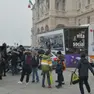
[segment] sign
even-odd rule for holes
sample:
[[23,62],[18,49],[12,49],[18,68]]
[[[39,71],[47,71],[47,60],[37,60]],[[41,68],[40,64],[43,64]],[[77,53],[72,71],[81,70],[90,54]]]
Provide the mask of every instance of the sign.
[[85,51],[87,55],[88,51],[88,28],[86,27],[78,28],[80,27],[77,28],[65,28],[64,32],[65,40],[66,54],[75,54],[73,53],[79,54],[83,51]]
[[76,48],[83,48],[85,45],[84,41],[85,43],[85,31],[80,31],[79,33],[74,35],[73,38],[74,36],[73,41],[73,47]]

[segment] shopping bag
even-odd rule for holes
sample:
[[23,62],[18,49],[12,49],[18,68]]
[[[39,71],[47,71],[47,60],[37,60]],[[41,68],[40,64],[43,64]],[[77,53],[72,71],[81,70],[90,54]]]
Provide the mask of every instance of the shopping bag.
[[[49,74],[50,74],[50,81],[51,85],[54,83],[51,71]],[[48,81],[47,82],[48,84]]]
[[74,72],[72,72],[70,85],[73,84],[77,84],[79,81],[79,76]]
[[53,83],[53,79],[51,71],[50,73],[50,81],[52,85]]

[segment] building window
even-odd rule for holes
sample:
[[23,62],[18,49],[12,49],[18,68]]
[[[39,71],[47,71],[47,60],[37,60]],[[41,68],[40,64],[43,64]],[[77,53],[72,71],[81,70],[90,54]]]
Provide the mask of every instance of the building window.
[[60,1],[59,0],[55,0],[55,6],[56,10],[59,10],[59,3]]
[[79,2],[79,9],[81,9],[81,2]]
[[78,25],[81,25],[81,19],[78,20]]
[[81,1],[79,0],[77,2],[77,10],[80,10],[81,8]]
[[90,0],[88,0],[88,4],[90,4]]
[[44,8],[42,4],[41,7],[41,12],[43,15],[44,9],[43,11]]
[[40,33],[40,29],[38,27],[37,31],[38,35]]
[[90,16],[88,16],[87,19],[87,24],[90,24]]
[[65,0],[62,0],[63,5],[62,6],[62,10],[66,11],[65,10]]
[[46,24],[45,29],[46,32],[49,31],[49,26],[47,25]]
[[49,9],[49,0],[46,0],[47,9]]
[[42,26],[41,28],[41,32],[44,32],[44,28]]

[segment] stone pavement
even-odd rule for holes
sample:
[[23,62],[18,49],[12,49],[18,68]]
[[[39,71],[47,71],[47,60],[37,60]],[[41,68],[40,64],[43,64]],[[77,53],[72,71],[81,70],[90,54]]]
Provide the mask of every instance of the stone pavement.
[[[19,82],[20,76],[21,75],[11,76],[10,72],[7,76],[8,77],[4,77],[2,81],[0,81],[0,94],[80,94],[78,86],[78,84],[76,85],[68,85],[70,84],[71,72],[69,72],[73,69],[67,69],[64,73],[66,85],[65,85],[60,89],[56,89],[55,87],[56,83],[54,82],[54,84],[53,84],[51,89],[46,88],[42,88],[41,85],[41,81],[40,79],[40,83],[31,83],[31,79],[30,77],[30,81],[28,85],[26,86],[24,82],[22,85],[17,84],[18,80]],[[92,90],[92,94],[94,94],[94,78],[90,72],[90,76],[89,80]],[[53,76],[54,80],[55,82],[56,77],[55,73],[53,71]],[[88,94],[87,92],[84,94]],[[40,76],[41,71],[39,74]],[[41,80],[41,75],[40,78]],[[86,92],[86,89],[85,90]]]

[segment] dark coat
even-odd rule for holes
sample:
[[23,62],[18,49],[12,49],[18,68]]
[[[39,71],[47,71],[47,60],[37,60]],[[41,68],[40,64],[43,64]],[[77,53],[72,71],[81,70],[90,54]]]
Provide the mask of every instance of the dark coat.
[[[24,66],[28,65],[26,61],[27,57],[28,56],[24,54],[23,57],[23,66]],[[32,64],[32,55],[31,57],[31,63],[29,65],[31,68]]]
[[31,59],[32,61],[32,56],[30,56],[31,58],[30,63],[28,65],[27,60],[28,55],[24,54],[23,57],[23,70],[24,70],[29,73],[33,72],[32,71],[32,64],[31,66],[32,62]]
[[93,69],[89,63],[87,59],[83,58],[82,57],[78,64],[77,69],[78,67],[78,72],[80,77],[87,76],[88,76],[88,71],[90,70],[94,75],[94,70]]
[[35,57],[36,56],[32,57],[32,68],[37,68],[39,64],[39,56]]
[[63,69],[63,67],[61,63],[58,63],[56,67],[56,72],[57,74],[61,74]]

